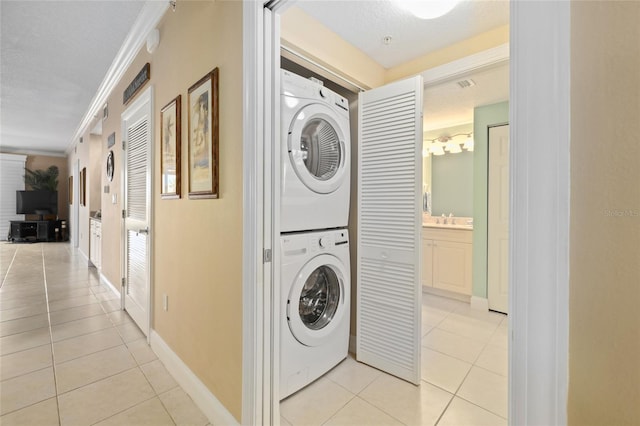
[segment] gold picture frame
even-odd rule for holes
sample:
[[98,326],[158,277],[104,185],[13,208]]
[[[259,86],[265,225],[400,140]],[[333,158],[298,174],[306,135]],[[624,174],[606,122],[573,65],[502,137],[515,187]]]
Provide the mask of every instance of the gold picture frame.
[[68,181],[68,204],[71,205],[73,204],[73,176],[69,176]]
[[219,71],[216,67],[188,89],[188,125],[189,179],[189,199],[198,199],[219,198],[219,98],[218,91]]
[[81,206],[86,206],[86,167],[81,170],[80,174],[80,178],[79,185],[80,185],[79,192],[79,201]]
[[181,195],[181,95],[179,95],[161,109],[161,136],[160,140],[161,148],[161,198],[166,199],[179,199]]

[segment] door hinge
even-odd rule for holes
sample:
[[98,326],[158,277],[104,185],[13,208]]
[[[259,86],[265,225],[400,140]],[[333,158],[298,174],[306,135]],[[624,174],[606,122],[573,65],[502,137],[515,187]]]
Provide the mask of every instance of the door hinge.
[[126,278],[123,277],[121,280],[121,287],[124,288],[126,284]]
[[122,212],[122,218],[126,218],[126,210],[123,209]]
[[122,149],[125,150],[126,150],[126,141],[123,140],[122,143]]
[[271,249],[265,249],[263,253],[263,263],[270,263],[272,260],[272,253]]

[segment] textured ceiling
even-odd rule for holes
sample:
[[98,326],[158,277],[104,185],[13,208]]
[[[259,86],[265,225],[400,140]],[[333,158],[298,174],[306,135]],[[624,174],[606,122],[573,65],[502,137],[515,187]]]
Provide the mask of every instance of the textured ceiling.
[[145,1],[22,1],[0,0],[0,150],[7,152],[41,151],[60,155],[66,150],[90,103],[128,32],[143,6]]
[[[498,27],[508,24],[509,18],[509,2],[505,0],[463,0],[448,15],[432,20],[424,20],[415,17],[389,0],[303,0],[296,3],[297,6],[366,54],[385,68],[392,67]],[[382,40],[386,36],[392,36],[392,43],[386,46]]]

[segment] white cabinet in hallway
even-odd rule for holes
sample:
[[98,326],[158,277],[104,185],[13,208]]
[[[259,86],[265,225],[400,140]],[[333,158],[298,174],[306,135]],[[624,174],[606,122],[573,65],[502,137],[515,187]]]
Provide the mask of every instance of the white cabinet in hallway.
[[423,265],[422,286],[449,291],[469,296],[472,292],[472,230],[423,227],[422,246],[423,251],[422,255]]
[[91,218],[90,221],[90,261],[97,269],[101,269],[101,221],[97,219]]

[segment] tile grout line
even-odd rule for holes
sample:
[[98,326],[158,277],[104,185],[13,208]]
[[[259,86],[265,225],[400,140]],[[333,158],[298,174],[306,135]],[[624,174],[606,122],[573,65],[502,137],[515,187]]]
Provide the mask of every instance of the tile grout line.
[[7,269],[7,271],[2,279],[2,281],[0,284],[0,289],[3,286],[12,267],[18,252],[18,248],[16,248],[11,261]]
[[59,404],[58,391],[56,370],[54,349],[52,329],[51,320],[51,314],[49,308],[49,300],[47,284],[46,266],[45,259],[44,251],[44,247],[45,246],[41,245],[41,249],[43,272],[44,285],[45,297],[47,308],[47,316],[49,327],[50,346],[51,354],[52,368],[54,384],[54,388],[56,401],[56,408],[58,419],[58,424],[61,425],[61,421]]

